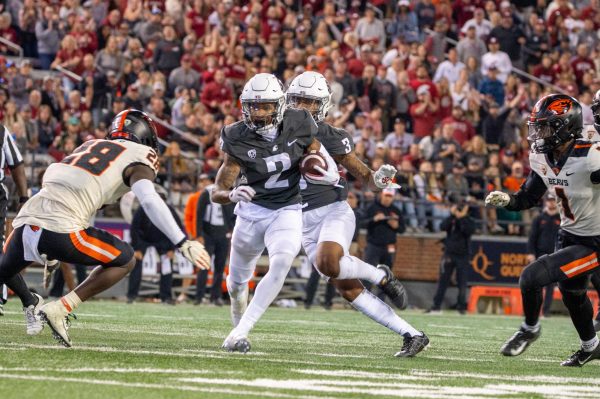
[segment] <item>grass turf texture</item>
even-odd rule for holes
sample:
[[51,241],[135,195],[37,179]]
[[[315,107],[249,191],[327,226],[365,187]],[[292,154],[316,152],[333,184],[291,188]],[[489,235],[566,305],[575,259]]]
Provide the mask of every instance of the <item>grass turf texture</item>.
[[154,304],[127,305],[115,302],[89,302],[80,308],[70,330],[74,349],[62,348],[53,340],[48,326],[38,337],[26,337],[23,316],[17,301],[12,299],[6,307],[7,314],[0,318],[0,393],[7,398],[151,398],[257,398],[273,397],[296,398],[373,398],[396,397],[457,398],[573,398],[600,397],[600,362],[592,362],[580,369],[563,368],[558,364],[578,348],[579,340],[568,318],[556,317],[542,321],[542,337],[521,356],[514,358],[502,357],[498,352],[501,345],[520,325],[520,318],[499,316],[462,316],[449,312],[436,316],[409,311],[400,314],[417,327],[427,332],[431,340],[430,348],[412,359],[395,358],[393,354],[402,346],[402,339],[353,310],[269,309],[251,335],[252,352],[245,355],[222,352],[220,345],[230,329],[228,308],[183,306],[170,307]]

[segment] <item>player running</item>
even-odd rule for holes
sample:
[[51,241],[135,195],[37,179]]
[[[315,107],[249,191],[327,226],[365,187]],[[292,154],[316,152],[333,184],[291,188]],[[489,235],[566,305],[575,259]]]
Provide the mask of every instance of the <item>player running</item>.
[[[319,151],[321,144],[313,138],[317,132],[317,126],[309,113],[303,110],[285,109],[285,96],[281,84],[275,76],[268,74],[258,74],[246,83],[241,96],[242,109],[244,120],[225,127],[221,134],[224,163],[219,171],[212,193],[212,201],[219,203],[235,202],[237,219],[232,238],[230,261],[230,273],[226,281],[231,300],[231,315],[234,328],[224,342],[222,347],[230,351],[246,352],[251,348],[247,337],[250,331],[280,291],[293,260],[300,250],[302,233],[302,221],[299,162],[306,152]],[[257,285],[253,299],[248,306],[248,282],[252,276],[257,261],[266,246],[269,256],[269,270]],[[323,177],[312,182],[319,184],[334,185],[340,180],[335,164],[331,163]]]
[[557,252],[541,257],[526,267],[521,274],[520,281],[525,320],[518,331],[502,346],[501,353],[506,356],[518,356],[542,334],[539,319],[542,302],[542,287],[558,281],[562,296],[581,341],[581,347],[568,359],[562,362],[561,366],[580,367],[591,360],[600,358],[600,345],[592,321],[593,309],[587,293],[590,275],[599,270],[598,253],[600,246],[600,149],[600,143],[580,139],[583,126],[582,109],[579,103],[570,96],[559,94],[551,94],[540,99],[535,105],[528,122],[529,130],[528,140],[531,144],[530,163],[532,171],[518,192],[513,195],[497,191],[490,193],[485,200],[486,204],[504,208],[515,211],[531,208],[537,204],[548,189],[558,199],[561,222],[556,244]]
[[[349,254],[349,250],[355,229],[355,215],[346,200],[348,189],[346,181],[341,179],[338,185],[332,186],[318,185],[301,180],[303,211],[303,247],[310,261],[325,278],[331,281],[341,294],[352,306],[371,319],[405,338],[401,351],[395,354],[399,357],[413,357],[429,344],[429,339],[424,333],[417,330],[397,315],[392,309],[363,286],[360,279],[379,285],[400,309],[407,307],[407,297],[403,286],[395,279],[389,267],[385,265],[373,266]],[[356,156],[352,137],[345,130],[336,128],[324,122],[327,112],[331,105],[331,92],[327,82],[322,74],[310,71],[302,73],[293,80],[286,93],[288,106],[308,110],[318,124],[317,138],[336,162],[342,165],[352,174],[361,179],[369,189],[378,191],[390,185],[383,180],[387,176],[395,176],[395,169],[389,165],[384,165],[375,173]]]
[[208,268],[210,260],[203,246],[196,241],[188,240],[171,215],[167,206],[155,191],[153,183],[159,165],[158,156],[158,144],[154,122],[143,112],[131,109],[120,113],[114,118],[107,139],[87,141],[61,162],[52,164],[43,176],[42,190],[26,203],[13,221],[14,228],[5,245],[4,255],[0,261],[0,283],[6,282],[33,262],[45,263],[48,259],[83,265],[100,265],[77,287],[59,300],[41,306],[41,300],[30,293],[26,286],[18,287],[16,291],[25,306],[34,305],[40,316],[52,329],[54,337],[65,346],[71,347],[71,340],[67,331],[66,316],[83,302],[110,287],[127,275],[136,264],[131,246],[106,231],[89,226],[89,220],[103,205],[113,203],[129,190],[133,191],[153,223],[176,245],[187,259],[200,268]]

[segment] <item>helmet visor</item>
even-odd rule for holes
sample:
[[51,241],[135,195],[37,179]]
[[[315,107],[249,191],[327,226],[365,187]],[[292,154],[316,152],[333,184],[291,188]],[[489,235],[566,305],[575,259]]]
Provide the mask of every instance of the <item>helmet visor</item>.
[[554,132],[552,127],[546,123],[534,122],[528,122],[528,140],[532,143],[539,143],[539,140],[545,140],[553,136]]
[[242,103],[242,109],[254,126],[258,129],[274,124],[278,111],[278,101],[249,101]]

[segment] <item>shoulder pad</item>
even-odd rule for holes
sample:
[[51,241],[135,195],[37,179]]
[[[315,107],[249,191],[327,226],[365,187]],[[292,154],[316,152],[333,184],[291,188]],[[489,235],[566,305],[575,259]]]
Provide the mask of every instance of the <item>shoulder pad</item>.
[[228,125],[223,128],[223,137],[230,141],[234,141],[240,138],[247,129],[246,125],[243,121],[239,121],[232,124]]
[[577,139],[570,155],[572,157],[585,157],[587,156],[590,149],[590,148],[595,144],[587,140],[579,139]]

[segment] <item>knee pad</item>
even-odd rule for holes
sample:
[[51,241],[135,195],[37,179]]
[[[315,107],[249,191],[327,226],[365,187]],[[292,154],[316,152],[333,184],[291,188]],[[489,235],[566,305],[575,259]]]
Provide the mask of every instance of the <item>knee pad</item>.
[[543,256],[538,259],[526,267],[524,269],[520,277],[519,282],[520,288],[523,290],[535,290],[551,283],[547,270],[547,256]]

